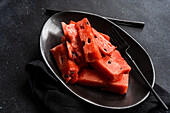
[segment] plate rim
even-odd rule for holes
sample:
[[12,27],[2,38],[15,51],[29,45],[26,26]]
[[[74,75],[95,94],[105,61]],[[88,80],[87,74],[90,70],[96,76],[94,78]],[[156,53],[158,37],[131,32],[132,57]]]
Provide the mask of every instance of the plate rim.
[[83,97],[82,97],[70,89],[58,76],[55,75],[57,75],[51,67],[46,58],[44,53],[43,52],[42,45],[41,41],[42,43],[42,32],[45,26],[51,18],[61,14],[64,13],[76,13],[87,14],[91,16],[96,16],[103,19],[107,21],[113,25],[116,26],[116,30],[117,28],[119,29],[125,33],[127,35],[141,47],[148,57],[150,61],[153,73],[152,87],[153,89],[155,82],[155,71],[153,63],[151,58],[144,48],[128,33],[123,29],[122,28],[111,21],[102,16],[100,16],[100,15],[88,12],[80,11],[70,10],[66,10],[68,11],[63,11],[59,13],[57,13],[49,17],[45,22],[42,27],[40,36],[40,51],[43,58],[43,59],[48,67],[52,71],[55,76],[68,90],[79,98],[91,104],[95,105],[99,107],[111,109],[126,109],[131,108],[141,103],[148,98],[148,97],[150,93],[150,91],[148,91],[148,93],[141,100],[134,104],[123,107],[114,107],[102,105],[98,104]]

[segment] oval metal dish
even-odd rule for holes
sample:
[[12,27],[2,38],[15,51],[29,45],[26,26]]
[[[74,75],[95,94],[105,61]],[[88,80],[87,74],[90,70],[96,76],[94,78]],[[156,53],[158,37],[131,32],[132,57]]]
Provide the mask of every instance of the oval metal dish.
[[[47,65],[54,74],[55,78],[60,80],[63,85],[74,94],[85,101],[98,106],[106,108],[117,109],[123,109],[132,107],[142,102],[148,97],[150,92],[146,85],[143,81],[139,74],[132,68],[130,75],[129,86],[128,91],[126,95],[118,95],[113,93],[102,91],[98,89],[89,87],[81,86],[76,84],[72,85],[66,84],[62,77],[60,72],[50,52],[51,48],[55,47],[56,45],[60,44],[60,39],[63,35],[61,24],[62,21],[68,23],[72,20],[74,21],[78,21],[84,18],[85,16],[89,20],[92,26],[93,27],[100,32],[105,33],[106,33],[105,29],[102,29],[110,26],[114,26],[120,34],[129,44],[131,46],[128,52],[136,62],[143,73],[152,86],[153,88],[155,81],[155,73],[153,65],[151,60],[149,56],[142,46],[136,41],[126,32],[118,26],[110,21],[105,19],[105,18],[95,14],[85,12],[71,11],[66,11],[68,12],[64,12],[56,14],[49,18],[45,24],[44,25],[41,32],[40,39],[40,47],[41,53]],[[111,41],[111,43],[113,43],[114,44],[115,43]]]

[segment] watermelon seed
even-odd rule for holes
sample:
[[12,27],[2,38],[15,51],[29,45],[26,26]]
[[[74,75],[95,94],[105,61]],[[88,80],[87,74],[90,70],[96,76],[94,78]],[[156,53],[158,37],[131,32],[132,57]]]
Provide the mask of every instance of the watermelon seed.
[[76,56],[78,56],[76,52],[75,55]]
[[84,26],[80,26],[81,29],[84,29]]
[[111,61],[109,59],[108,64],[111,64]]
[[77,60],[75,58],[74,61],[75,62],[77,63]]
[[98,38],[96,36],[93,37]]
[[88,43],[92,42],[91,41],[89,37],[88,39]]
[[89,25],[88,21],[87,24]]
[[103,49],[106,51],[107,51],[107,49]]
[[122,68],[121,66],[120,70],[124,69]]
[[101,52],[102,57],[104,57],[106,56],[102,53]]
[[85,41],[83,41],[83,47],[85,45]]
[[75,56],[73,55],[77,56],[77,53],[76,52],[72,52],[72,56]]
[[71,75],[72,74],[76,73],[74,71],[70,71]]

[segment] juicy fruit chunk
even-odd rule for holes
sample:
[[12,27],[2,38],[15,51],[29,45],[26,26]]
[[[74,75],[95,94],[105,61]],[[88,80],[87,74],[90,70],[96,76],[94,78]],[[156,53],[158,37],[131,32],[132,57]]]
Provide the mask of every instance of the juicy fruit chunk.
[[79,80],[76,82],[79,84],[87,86],[100,87],[104,86],[104,83],[101,77],[97,75],[99,75],[99,73],[98,72],[93,70],[94,69],[84,69],[86,68],[82,69],[79,73]]
[[122,68],[119,63],[115,62],[116,61],[108,56],[106,56],[104,57],[100,60],[90,63],[92,67],[93,67],[97,70],[101,72],[103,75],[104,76],[108,77],[110,80],[115,81],[116,81],[122,78],[124,72],[123,72]]
[[67,82],[66,83],[70,82],[71,84],[75,83],[78,79],[78,73],[79,69],[77,65],[71,60],[68,57],[68,55],[65,43],[61,43],[63,44],[58,45],[55,47],[51,49],[51,51],[58,67],[60,70],[62,74],[63,79]]
[[105,90],[120,94],[125,94],[127,93],[128,85],[129,78],[129,74],[123,74],[122,79],[118,80],[120,81],[116,81],[114,82],[109,80],[105,78],[103,78],[103,77],[100,73],[93,69],[82,69],[79,73],[79,79],[77,83],[81,85],[96,87],[99,87],[103,89],[101,90]]
[[108,56],[104,56],[101,60],[96,61],[92,63],[90,63],[92,67],[93,67],[102,73],[106,76],[113,81],[116,81],[122,78],[124,72],[124,74],[126,73],[130,73],[128,72],[132,69],[131,68],[127,63],[122,57],[119,51],[117,50],[115,50],[111,52]]
[[122,94],[122,95],[127,93],[129,80],[129,74],[123,74],[122,79],[118,81],[114,82],[110,82],[106,85],[105,86],[105,87],[101,89],[104,90],[105,90],[120,94]]
[[121,69],[125,72],[123,73],[129,73],[131,69],[131,68],[123,58],[118,50],[114,50],[116,51],[113,51],[110,55],[111,58],[115,60],[115,62],[119,63],[119,65],[123,68]]
[[94,40],[94,36],[92,32],[91,26],[88,20],[86,19],[88,18],[86,18],[82,19],[83,20],[77,22],[76,24],[76,28],[77,28],[80,39],[83,45],[84,59],[85,57],[86,62],[93,62],[102,58],[101,54]]
[[76,45],[77,40],[78,36],[78,33],[75,27],[75,23],[70,23],[68,26],[65,22],[61,22],[64,34],[67,40],[71,43],[73,43],[72,46]]
[[76,23],[74,21],[70,21],[69,25],[65,24],[67,23],[61,22],[63,29],[66,39],[66,45],[68,50],[69,58],[72,60],[81,67],[83,66],[85,61],[84,60],[82,45],[78,36],[78,34],[77,30],[75,26]]
[[99,33],[93,28],[92,27],[92,31],[95,37],[95,41],[101,52],[105,55],[109,54],[114,50],[115,50],[116,47],[114,46],[107,40]]

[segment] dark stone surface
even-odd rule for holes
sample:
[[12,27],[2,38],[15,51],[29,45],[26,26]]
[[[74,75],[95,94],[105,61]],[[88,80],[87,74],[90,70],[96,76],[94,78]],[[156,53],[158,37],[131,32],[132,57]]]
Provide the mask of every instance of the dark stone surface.
[[169,92],[170,92],[170,75],[169,77],[170,71],[170,19],[170,6],[169,8],[170,2],[169,0],[160,1],[158,0],[142,0],[138,1],[126,0],[127,1],[121,0],[106,0],[108,1],[100,0],[91,0],[83,1],[73,0],[75,1],[67,0],[50,0],[52,1],[46,0],[37,1],[35,0],[21,0],[23,1],[15,0],[1,0],[0,3],[0,60],[0,113],[39,113],[45,111],[42,105],[35,105],[35,101],[32,95],[28,85],[28,74],[25,70],[25,65],[29,62],[36,59],[42,59],[39,48],[39,37],[42,27],[44,23],[48,18],[48,16],[44,15],[43,11],[47,8],[63,10],[67,10],[71,9],[92,12],[101,15],[105,16],[131,20],[144,21],[146,25],[143,29],[131,28],[133,27],[120,26],[124,29],[138,41],[146,50],[149,54],[153,62],[155,68],[156,76],[156,83],[161,86]]

